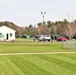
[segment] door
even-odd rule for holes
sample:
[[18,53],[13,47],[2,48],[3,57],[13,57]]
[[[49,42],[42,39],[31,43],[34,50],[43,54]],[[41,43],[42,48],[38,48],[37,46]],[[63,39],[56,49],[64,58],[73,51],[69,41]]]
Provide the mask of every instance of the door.
[[9,38],[8,34],[6,34],[6,40],[10,39]]

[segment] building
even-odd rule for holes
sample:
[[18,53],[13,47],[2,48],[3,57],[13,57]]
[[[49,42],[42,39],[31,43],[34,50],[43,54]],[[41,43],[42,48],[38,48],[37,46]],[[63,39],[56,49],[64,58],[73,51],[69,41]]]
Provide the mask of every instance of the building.
[[15,33],[16,31],[10,28],[5,26],[1,26],[0,29],[0,41],[10,41],[15,40]]

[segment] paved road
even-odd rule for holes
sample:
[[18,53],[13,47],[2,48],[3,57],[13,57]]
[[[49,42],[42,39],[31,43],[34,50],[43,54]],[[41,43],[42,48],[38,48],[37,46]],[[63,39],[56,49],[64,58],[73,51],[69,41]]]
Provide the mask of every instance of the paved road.
[[0,53],[0,56],[3,56],[6,55],[4,56],[9,55],[25,55],[38,54],[76,54],[76,52],[42,52],[40,53]]

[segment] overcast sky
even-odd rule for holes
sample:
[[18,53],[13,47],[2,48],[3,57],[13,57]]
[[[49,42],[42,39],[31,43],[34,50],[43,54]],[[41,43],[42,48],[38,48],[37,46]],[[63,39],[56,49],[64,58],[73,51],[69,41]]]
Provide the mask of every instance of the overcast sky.
[[10,21],[16,24],[17,25],[23,27],[21,26],[26,26],[31,25],[29,24],[35,25],[39,22],[42,22],[43,18],[42,20],[42,14],[39,12],[46,12],[45,19],[45,21],[49,21],[47,20],[54,21],[63,20],[65,18],[69,20],[72,20],[76,18],[76,0],[0,0],[0,21]]

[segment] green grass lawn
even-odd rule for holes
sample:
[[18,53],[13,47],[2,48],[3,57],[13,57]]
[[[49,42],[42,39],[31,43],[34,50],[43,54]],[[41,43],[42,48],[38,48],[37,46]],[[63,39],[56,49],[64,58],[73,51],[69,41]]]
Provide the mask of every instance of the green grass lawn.
[[0,53],[20,53],[24,52],[22,53],[27,52],[63,52],[66,51],[64,52],[72,51],[76,51],[76,50],[63,49],[62,46],[62,42],[50,43],[52,42],[35,42],[31,41],[33,42],[13,42],[15,43],[9,42],[0,42]]
[[60,54],[55,55],[57,54],[53,55],[24,55],[10,56],[0,56],[0,75],[76,75],[76,54],[64,54],[64,55],[62,54],[58,55]]
[[[0,75],[76,75],[76,54],[51,54],[53,55],[49,54],[31,54],[27,55],[15,55],[11,56],[13,55],[7,56],[9,55],[5,56],[0,56]],[[9,42],[0,42],[0,53],[17,53],[36,52],[36,53],[39,52],[69,52],[73,51],[71,52],[76,52],[76,50],[62,49],[62,43],[60,42],[56,43],[58,42],[53,43],[49,42],[32,42],[34,41],[29,42],[25,41],[26,42],[13,42],[15,43]]]

